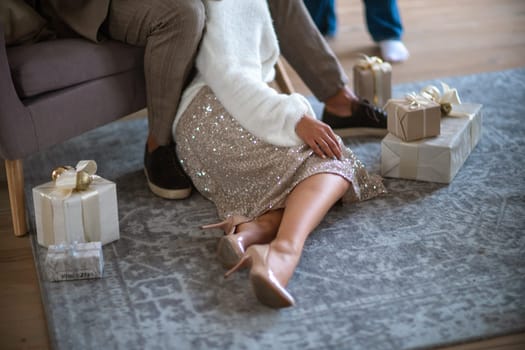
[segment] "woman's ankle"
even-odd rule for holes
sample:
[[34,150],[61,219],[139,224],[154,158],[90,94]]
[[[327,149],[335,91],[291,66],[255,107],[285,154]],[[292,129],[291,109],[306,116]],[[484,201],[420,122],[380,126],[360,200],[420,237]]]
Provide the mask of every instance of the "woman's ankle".
[[270,243],[271,251],[279,255],[294,256],[300,256],[302,252],[303,245],[300,245],[290,241],[281,239],[275,239]]

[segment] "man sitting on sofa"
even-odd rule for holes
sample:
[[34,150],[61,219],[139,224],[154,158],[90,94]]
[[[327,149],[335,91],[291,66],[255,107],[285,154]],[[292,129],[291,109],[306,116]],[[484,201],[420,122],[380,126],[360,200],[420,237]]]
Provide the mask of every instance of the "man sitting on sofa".
[[[77,0],[41,0],[32,5],[47,18],[51,27],[60,36],[79,35],[96,42],[107,36],[115,40],[145,48],[144,62],[148,115],[148,136],[145,147],[144,161],[145,171],[149,188],[160,197],[171,199],[187,198],[191,192],[191,182],[180,166],[171,135],[171,128],[183,87],[191,78],[195,56],[204,29],[205,9],[201,1],[193,0]],[[386,116],[378,120],[377,115],[370,114],[347,85],[348,79],[337,59],[312,21],[302,0],[268,0],[283,55],[319,100],[325,102],[325,110],[333,116],[348,117],[337,121],[337,127],[368,128],[386,128]]]

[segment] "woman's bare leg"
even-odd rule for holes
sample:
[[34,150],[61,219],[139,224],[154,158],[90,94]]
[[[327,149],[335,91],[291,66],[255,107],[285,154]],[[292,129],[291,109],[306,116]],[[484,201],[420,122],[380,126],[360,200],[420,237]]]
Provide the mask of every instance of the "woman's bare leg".
[[327,173],[320,173],[312,176],[301,182],[290,194],[287,200],[280,225],[275,238],[270,244],[270,251],[268,259],[268,263],[279,282],[286,286],[298,263],[307,237],[317,227],[331,207],[341,198],[351,185],[347,180],[338,175]]
[[345,193],[349,186],[349,182],[338,175],[326,173],[321,173],[308,178],[295,187],[287,198],[285,209],[282,213],[282,218],[275,239],[269,244],[254,244],[249,247],[241,260],[226,273],[225,278],[243,266],[251,262],[250,281],[256,295],[260,302],[270,307],[279,308],[292,306],[295,302],[293,297],[287,292],[285,288],[299,261],[306,238],[318,225],[335,202]]

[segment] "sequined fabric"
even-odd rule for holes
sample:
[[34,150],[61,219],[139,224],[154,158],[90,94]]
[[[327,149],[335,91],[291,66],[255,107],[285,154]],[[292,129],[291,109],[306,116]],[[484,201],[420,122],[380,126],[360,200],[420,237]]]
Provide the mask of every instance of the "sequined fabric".
[[197,190],[216,205],[219,217],[238,216],[254,218],[269,210],[283,207],[286,197],[298,183],[312,175],[320,173],[332,173],[340,175],[351,182],[352,186],[345,196],[343,200],[355,201],[369,199],[385,192],[381,177],[369,174],[363,165],[347,147],[343,147],[343,160],[321,159],[306,145],[291,147],[280,147],[269,144],[254,136],[246,130],[227,112],[208,87],[204,87],[199,92],[178,121],[175,135],[178,154],[183,167],[192,180]]

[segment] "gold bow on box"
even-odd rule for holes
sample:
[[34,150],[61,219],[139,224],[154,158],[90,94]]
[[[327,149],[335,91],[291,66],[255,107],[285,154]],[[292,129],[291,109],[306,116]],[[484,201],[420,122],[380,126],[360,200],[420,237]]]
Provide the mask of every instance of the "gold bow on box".
[[412,92],[405,95],[405,99],[408,103],[409,109],[417,109],[428,105],[432,100],[423,95],[418,94],[414,92]]
[[83,160],[78,162],[75,167],[67,166],[61,166],[54,169],[52,173],[52,179],[55,183],[56,191],[55,189],[54,194],[62,197],[70,195],[73,191],[85,191],[97,176],[95,174],[97,170],[97,165],[95,161],[91,160]]
[[368,56],[364,54],[360,54],[361,58],[356,65],[364,69],[374,69],[378,70],[383,68],[383,67],[387,68],[391,68],[391,65],[387,62],[385,62],[380,58],[376,56]]
[[463,116],[457,114],[451,113],[453,108],[452,107],[453,104],[459,105],[461,102],[458,92],[456,88],[452,88],[448,85],[443,82],[441,82],[443,92],[440,92],[439,88],[433,85],[429,85],[421,90],[420,94],[426,98],[436,102],[440,104],[443,116]]

